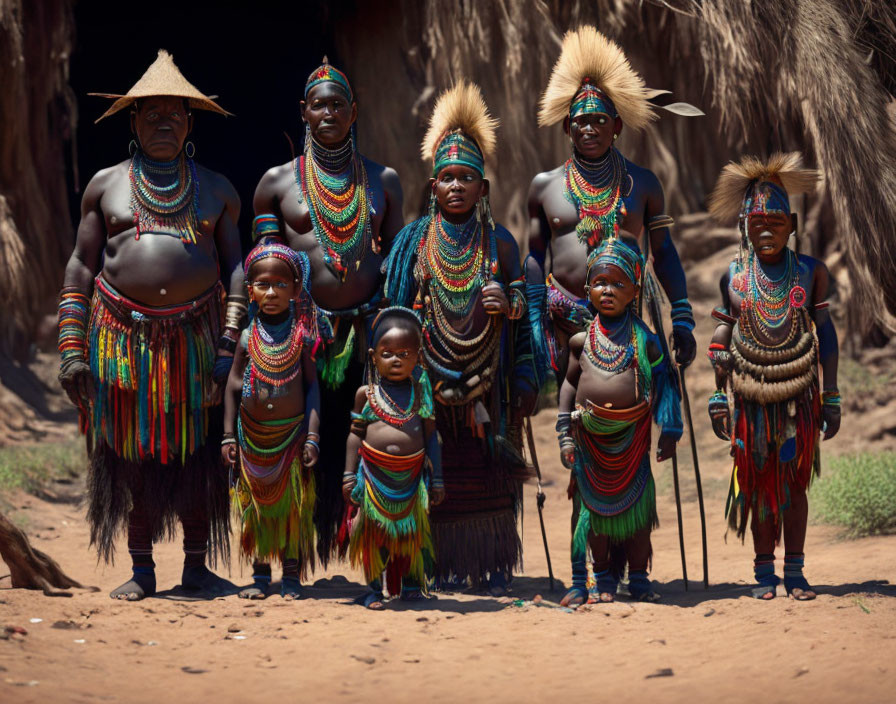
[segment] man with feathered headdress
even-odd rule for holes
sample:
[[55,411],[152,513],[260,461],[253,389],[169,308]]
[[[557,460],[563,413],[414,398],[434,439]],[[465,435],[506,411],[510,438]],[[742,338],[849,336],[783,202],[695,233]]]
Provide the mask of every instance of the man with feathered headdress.
[[[213,376],[226,376],[246,305],[238,229],[239,199],[228,179],[194,162],[195,146],[186,140],[193,127],[193,109],[229,114],[185,79],[167,52],[160,49],[157,59],[127,94],[98,94],[116,100],[100,119],[129,107],[132,135],[129,158],[96,174],[85,189],[75,247],[66,269],[59,310],[60,381],[81,412],[90,452],[88,516],[92,542],[107,561],[112,558],[115,536],[126,526],[134,576],[110,594],[114,599],[139,600],[156,592],[152,543],[170,534],[178,518],[183,525],[185,557],[182,586],[218,592],[222,582],[204,566],[209,544],[227,554],[229,528],[226,473],[221,465],[213,409],[220,397]],[[223,306],[225,287],[228,291],[226,315]]]
[[[777,154],[765,161],[749,156],[724,168],[709,202],[710,212],[722,222],[737,218],[742,250],[722,279],[723,305],[712,314],[719,322],[708,351],[716,376],[717,389],[708,402],[713,429],[718,437],[731,443],[734,468],[726,509],[730,525],[743,538],[749,521],[755,549],[754,571],[757,584],[752,595],[765,601],[774,598],[779,579],[775,573],[774,550],[782,535],[785,543],[784,584],[787,594],[799,601],[814,599],[816,594],[803,575],[804,549],[808,511],[807,489],[813,474],[819,470],[818,433],[823,430],[825,440],[835,436],[840,426],[840,396],[837,388],[838,340],[828,309],[830,276],[826,266],[817,259],[788,249],[788,240],[796,231],[796,216],[790,209],[789,194],[813,190],[816,172],[801,168],[800,153]],[[733,424],[725,389],[730,383],[734,398]],[[818,365],[823,371],[823,391],[819,394]]]
[[516,528],[523,463],[504,438],[511,426],[518,426],[532,399],[524,400],[522,366],[511,367],[512,351],[527,308],[517,246],[509,231],[493,222],[488,202],[489,182],[485,177],[485,159],[494,151],[496,121],[490,117],[478,86],[463,81],[438,97],[421,150],[425,161],[432,161],[430,213],[406,227],[399,235],[387,263],[385,293],[392,303],[420,309],[424,322],[424,359],[433,384],[437,424],[443,442],[442,461],[446,499],[432,510],[431,521],[437,558],[436,575],[443,581],[454,578],[489,587],[493,594],[503,593],[512,570],[521,560],[521,544]]
[[[549,249],[551,256],[546,288],[551,331],[549,338],[554,366],[560,380],[565,376],[569,337],[585,329],[593,316],[583,292],[586,256],[605,238],[617,236],[639,247],[642,238],[646,257],[652,254],[654,271],[671,303],[676,363],[687,366],[695,357],[694,323],[683,270],[670,234],[673,219],[664,213],[664,192],[654,173],[625,159],[614,145],[624,126],[640,131],[655,117],[649,100],[658,92],[648,89],[618,46],[589,25],[565,34],[561,53],[542,98],[538,118],[540,127],[562,122],[574,150],[567,163],[533,178],[527,202],[530,219],[529,246],[531,255],[543,266]],[[585,597],[585,565],[573,565],[573,587],[566,599],[579,604]],[[671,111],[700,114],[697,109],[678,103]]]
[[355,390],[362,384],[369,326],[378,308],[382,280],[380,266],[402,224],[403,195],[398,175],[393,168],[375,163],[358,151],[356,128],[358,109],[355,94],[345,74],[325,59],[307,78],[299,112],[305,127],[304,152],[288,162],[265,172],[256,189],[253,202],[255,214],[254,239],[276,238],[309,255],[312,269],[312,297],[330,322],[333,336],[318,357],[318,369],[328,392],[321,419],[321,459],[318,465],[318,553],[325,566],[335,545],[336,531],[342,514],[341,473]]

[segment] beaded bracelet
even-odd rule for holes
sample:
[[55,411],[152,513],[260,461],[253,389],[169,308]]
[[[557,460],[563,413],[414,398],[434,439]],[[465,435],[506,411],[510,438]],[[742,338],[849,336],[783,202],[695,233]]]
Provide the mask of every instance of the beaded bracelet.
[[717,389],[710,397],[708,403],[708,409],[710,417],[713,418],[726,417],[729,413],[728,399],[725,393],[721,390]]
[[306,438],[305,443],[305,445],[310,445],[315,448],[318,452],[319,454],[320,450],[320,445],[315,441],[311,439]]
[[683,328],[689,330],[693,330],[695,326],[691,304],[687,298],[683,298],[673,302],[672,301],[671,316],[673,327]]
[[523,290],[525,285],[523,281],[519,280],[511,283],[509,287],[510,288],[509,297],[509,311],[508,318],[512,320],[520,319],[526,311],[527,303],[525,295]]
[[720,343],[710,343],[707,355],[713,367],[720,367],[726,370],[730,368],[731,364],[731,354],[729,349]]
[[237,442],[236,438],[232,437],[228,437],[226,436],[222,439],[221,444],[222,446],[227,445],[236,444]]
[[82,292],[71,290],[66,290],[62,293],[58,306],[58,348],[61,358],[61,369],[67,369],[73,362],[86,360],[87,354],[87,326],[89,311],[89,304],[88,297]]
[[822,404],[826,406],[839,408],[841,405],[841,397],[838,389],[834,388],[835,389],[824,390],[822,393]]

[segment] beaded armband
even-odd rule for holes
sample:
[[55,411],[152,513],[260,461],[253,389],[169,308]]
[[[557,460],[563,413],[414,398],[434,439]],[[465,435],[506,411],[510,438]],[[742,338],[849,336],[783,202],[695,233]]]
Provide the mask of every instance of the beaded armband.
[[518,280],[511,283],[509,287],[509,308],[508,319],[515,320],[522,318],[525,314],[527,309],[527,302],[525,294],[525,284],[522,280]]
[[660,229],[673,227],[675,223],[673,218],[671,216],[664,214],[659,214],[648,219],[648,231],[652,231]]
[[85,294],[72,288],[67,288],[62,291],[58,307],[58,348],[61,358],[60,371],[65,372],[74,362],[87,360],[87,328],[89,313],[89,300]]
[[822,393],[822,403],[824,406],[833,407],[840,409],[841,405],[841,398],[839,390],[835,388],[831,389],[825,390]]
[[731,367],[731,355],[730,350],[720,343],[711,343],[708,350],[707,355],[714,369],[715,368],[720,368],[728,372]]
[[366,428],[370,421],[362,414],[351,412],[351,420],[350,433],[355,435],[363,439],[366,435]]
[[673,327],[678,327],[691,331],[695,328],[695,323],[691,306],[687,298],[683,298],[671,303],[671,316]]
[[723,309],[719,308],[715,308],[711,313],[712,317],[720,322],[720,323],[732,326],[735,324],[736,320],[735,318],[727,314]]
[[709,414],[712,419],[727,417],[730,414],[727,396],[723,391],[717,389],[710,397],[708,403],[708,408]]
[[227,301],[224,326],[233,330],[240,330],[242,327],[242,323],[248,312],[248,297],[237,295],[228,295]]
[[252,233],[253,243],[257,244],[269,237],[280,238],[281,232],[279,222],[276,216],[272,214],[263,214],[255,217],[253,221]]

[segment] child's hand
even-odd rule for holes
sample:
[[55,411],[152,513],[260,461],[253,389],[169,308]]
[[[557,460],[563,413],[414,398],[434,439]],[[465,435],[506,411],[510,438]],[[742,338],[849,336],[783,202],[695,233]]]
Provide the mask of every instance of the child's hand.
[[722,392],[717,391],[710,399],[708,408],[713,431],[718,438],[726,441],[730,441],[731,422],[730,410],[727,399]]
[[221,454],[222,462],[227,466],[232,466],[236,463],[237,457],[237,449],[236,444],[231,442],[231,443],[222,444],[221,449]]
[[574,447],[570,446],[561,447],[561,462],[565,468],[572,470],[574,468],[575,460],[575,454]]
[[657,461],[662,462],[670,458],[674,453],[678,439],[674,436],[663,434],[659,437],[657,453]]
[[444,487],[438,486],[440,487],[432,487],[430,494],[430,503],[432,506],[439,505],[444,500],[446,493]]
[[303,445],[302,462],[305,467],[310,468],[314,467],[317,463],[319,458],[319,448],[314,444],[307,442]]
[[94,379],[89,365],[82,359],[69,364],[65,372],[59,373],[59,381],[71,401],[76,407],[86,410],[93,399],[95,394]]
[[567,495],[569,500],[573,500],[577,491],[577,482],[575,473],[571,473],[570,478],[567,489]]
[[822,410],[822,428],[824,432],[824,440],[827,440],[835,436],[839,430],[841,422],[841,410],[839,406],[823,405]]
[[482,287],[482,301],[483,307],[487,313],[495,315],[500,314],[508,314],[510,309],[508,299],[500,283],[495,281],[491,281]]
[[342,492],[344,500],[346,505],[357,506],[359,505],[352,499],[352,492],[353,492],[357,483],[353,480],[349,481],[344,481],[342,487]]

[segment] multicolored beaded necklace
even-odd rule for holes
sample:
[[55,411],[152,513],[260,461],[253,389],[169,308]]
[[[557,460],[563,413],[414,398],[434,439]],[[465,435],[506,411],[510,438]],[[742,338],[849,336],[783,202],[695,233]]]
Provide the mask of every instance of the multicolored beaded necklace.
[[408,406],[404,408],[388,394],[381,381],[367,385],[367,400],[371,409],[379,419],[395,427],[401,427],[416,415],[421,406],[422,396],[418,382],[411,378],[411,392]]
[[[739,320],[739,327],[743,333],[764,346],[776,346],[787,345],[802,331],[801,318],[790,313],[801,306],[801,300],[795,301],[795,293],[805,295],[804,291],[799,285],[799,265],[797,255],[791,250],[787,248],[784,252],[784,270],[779,278],[771,278],[763,269],[755,252],[751,250],[747,265],[747,273],[742,284],[744,296],[742,304],[742,314]],[[789,324],[790,328],[782,340],[782,333],[784,326]]]
[[575,206],[580,220],[575,231],[581,241],[590,251],[607,236],[618,236],[619,224],[625,217],[626,211],[622,198],[622,187],[628,176],[624,158],[615,147],[611,147],[606,155],[593,162],[586,161],[574,154],[565,164],[565,198]]
[[[589,360],[598,368],[609,373],[619,373],[630,367],[634,358],[637,343],[634,324],[632,322],[630,314],[626,313],[625,317],[614,331],[604,328],[599,318],[596,318],[590,327],[587,343],[584,347],[585,352]],[[623,344],[618,344],[613,341],[614,336],[618,338],[624,338],[628,340]]]
[[470,292],[480,289],[489,278],[488,270],[494,275],[497,270],[496,240],[491,232],[489,260],[486,264],[484,248],[481,239],[481,225],[475,214],[464,224],[456,225],[444,220],[441,213],[437,213],[431,220],[429,231],[421,240],[418,260],[424,262],[430,282],[429,288],[449,312],[462,317],[469,314],[478,298]]
[[371,235],[371,218],[374,213],[371,202],[366,171],[363,161],[354,149],[352,140],[348,140],[342,147],[331,149],[319,144],[312,136],[304,154],[295,160],[295,179],[307,203],[315,235],[323,252],[324,263],[344,282],[350,266],[359,267],[368,245],[376,252],[379,248]]
[[297,377],[301,370],[301,359],[304,337],[297,328],[298,322],[295,316],[290,316],[280,324],[266,323],[257,315],[250,324],[247,347],[249,362],[244,378],[243,395],[248,396],[254,391],[258,380],[274,387],[282,387]]
[[[198,210],[199,190],[194,161],[182,154],[175,160],[164,162],[151,160],[139,150],[133,155],[129,168],[129,177],[131,184],[131,195],[130,204],[133,211],[136,230],[135,239],[139,240],[141,233],[161,227],[174,229],[184,243],[196,244],[198,231]],[[163,186],[158,183],[170,183]]]

